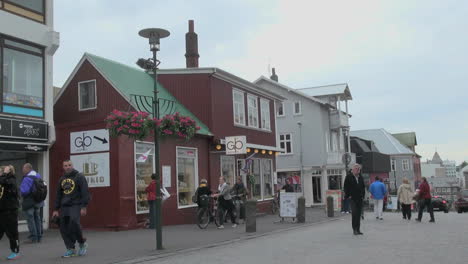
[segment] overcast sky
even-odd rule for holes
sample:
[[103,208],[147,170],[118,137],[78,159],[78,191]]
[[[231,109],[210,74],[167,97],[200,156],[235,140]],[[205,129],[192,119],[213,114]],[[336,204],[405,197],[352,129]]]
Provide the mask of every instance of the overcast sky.
[[413,131],[417,133],[417,151],[424,161],[432,156],[436,148],[443,159],[455,160],[458,164],[463,160],[468,160],[468,34],[468,1],[433,0],[413,1],[363,1],[267,0],[203,1],[147,0],[130,1],[116,0],[55,0],[55,30],[61,33],[61,45],[54,57],[54,85],[62,86],[85,51],[133,66],[137,58],[150,56],[147,40],[140,38],[137,33],[141,28],[158,27],[169,29],[171,37],[161,40],[161,50],[158,54],[162,68],[185,67],[185,35],[189,18],[195,20],[195,30],[199,37],[200,67],[220,67],[247,80],[253,81],[261,75],[268,76],[269,65],[276,68],[280,82],[294,88],[300,88],[347,82],[354,98],[350,106],[352,130],[382,128],[392,133]]

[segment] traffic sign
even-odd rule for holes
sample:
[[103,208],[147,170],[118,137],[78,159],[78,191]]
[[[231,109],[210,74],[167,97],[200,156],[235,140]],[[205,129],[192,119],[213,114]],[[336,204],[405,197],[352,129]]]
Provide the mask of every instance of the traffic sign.
[[70,146],[71,154],[79,153],[100,152],[105,151],[109,151],[109,135],[108,130],[104,129],[100,129],[98,130],[94,130],[74,132],[70,133]]

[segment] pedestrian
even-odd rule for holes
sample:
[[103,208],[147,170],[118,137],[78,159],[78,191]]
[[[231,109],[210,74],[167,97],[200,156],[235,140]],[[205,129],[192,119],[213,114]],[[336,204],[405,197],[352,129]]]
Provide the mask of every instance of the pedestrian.
[[282,188],[282,190],[285,190],[285,192],[294,192],[294,187],[291,183],[291,179],[289,178],[286,179],[286,183]]
[[236,209],[236,213],[238,214],[239,218],[245,220],[245,203],[248,193],[248,192],[242,180],[242,177],[238,176],[236,184],[233,187],[231,193],[235,201]]
[[381,177],[376,176],[374,181],[370,186],[369,191],[371,194],[374,200],[374,211],[377,221],[378,219],[383,220],[383,208],[384,198],[387,192],[385,185],[386,184],[383,184],[380,178]]
[[155,226],[155,219],[156,215],[155,214],[155,210],[156,190],[156,174],[152,174],[151,176],[151,180],[150,184],[146,187],[147,198],[149,209],[149,228],[154,230]]
[[40,216],[40,208],[44,206],[44,201],[38,202],[34,199],[33,194],[35,190],[35,178],[41,179],[41,175],[35,171],[30,163],[27,163],[23,165],[22,171],[24,175],[20,187],[21,195],[23,198],[22,209],[26,216],[29,233],[28,239],[30,243],[40,243],[42,238],[42,224]]
[[8,238],[10,246],[11,252],[7,259],[12,260],[19,258],[19,245],[18,222],[19,195],[16,180],[14,167],[11,165],[0,168],[0,238],[1,239],[5,233]]
[[344,187],[345,195],[345,199],[351,199],[352,222],[353,234],[356,235],[363,235],[360,229],[360,223],[362,211],[363,203],[363,199],[365,195],[365,187],[363,177],[360,175],[361,165],[356,163],[352,167],[351,173],[348,173],[345,179]]
[[426,177],[422,177],[422,181],[420,185],[419,186],[419,194],[418,196],[420,200],[419,203],[419,208],[418,217],[415,221],[421,222],[424,208],[427,207],[427,211],[429,212],[430,216],[430,221],[428,222],[435,222],[435,221],[432,204],[431,196],[430,187],[427,181]]
[[59,180],[56,193],[55,208],[53,212],[52,218],[60,217],[60,232],[66,247],[67,251],[62,257],[66,258],[76,256],[75,243],[79,242],[79,248],[78,255],[81,256],[86,255],[88,246],[86,240],[83,236],[80,224],[80,216],[85,216],[87,213],[87,207],[89,200],[89,193],[87,181],[83,174],[74,169],[71,160],[64,160],[63,165],[64,175]]
[[401,207],[402,214],[404,219],[410,220],[411,218],[411,206],[413,199],[413,192],[409,183],[409,179],[405,178],[401,181],[403,182],[399,187],[397,193],[397,197]]
[[227,211],[231,218],[232,226],[234,228],[238,227],[237,226],[235,211],[235,206],[234,206],[230,192],[230,188],[228,184],[225,182],[225,178],[220,176],[219,180],[219,184],[218,189],[219,193],[213,196],[218,197],[219,206],[220,206],[222,210],[219,210],[220,214],[221,214],[220,219],[220,223],[223,223],[217,228],[222,229],[224,228],[223,222],[224,224],[224,212]]

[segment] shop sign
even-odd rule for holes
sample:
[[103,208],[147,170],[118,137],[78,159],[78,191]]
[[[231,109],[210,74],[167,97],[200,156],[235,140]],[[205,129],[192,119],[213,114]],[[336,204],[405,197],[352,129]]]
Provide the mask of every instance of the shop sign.
[[44,122],[27,121],[18,119],[12,119],[0,118],[0,137],[23,139],[35,140],[46,141],[48,140],[48,123]]
[[226,149],[226,153],[227,155],[246,154],[247,152],[247,145],[246,136],[235,136],[231,137],[226,137],[225,139]]
[[109,141],[108,143],[109,135],[108,130],[104,129],[97,130],[93,130],[74,132],[70,133],[70,146],[71,154],[93,152],[98,152],[109,151]]
[[23,143],[25,144],[17,144],[3,143],[1,144],[0,145],[0,149],[6,151],[20,151],[39,152],[45,151],[47,150],[47,146],[42,145]]
[[109,157],[109,152],[105,153],[100,153],[77,155],[72,155],[71,160],[73,164],[75,169],[83,173],[87,181],[90,188],[97,187],[110,187]]
[[280,192],[280,217],[287,217],[296,218],[297,210],[297,194],[293,192],[285,193],[287,192]]

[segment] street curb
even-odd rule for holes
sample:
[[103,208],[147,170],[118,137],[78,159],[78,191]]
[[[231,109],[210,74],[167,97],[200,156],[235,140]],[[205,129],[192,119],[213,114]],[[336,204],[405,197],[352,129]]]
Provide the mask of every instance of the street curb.
[[117,262],[112,262],[112,264],[133,264],[148,263],[146,262],[162,259],[181,254],[185,254],[190,253],[204,249],[215,248],[238,242],[269,236],[276,234],[298,229],[331,222],[334,221],[342,220],[342,217],[335,217],[337,218],[329,219],[317,222],[301,224],[297,226],[281,229],[275,230],[260,234],[247,235],[242,237],[219,242],[205,245],[198,247],[189,248],[185,249],[180,249],[171,251],[152,254],[147,256],[135,259],[125,261]]

